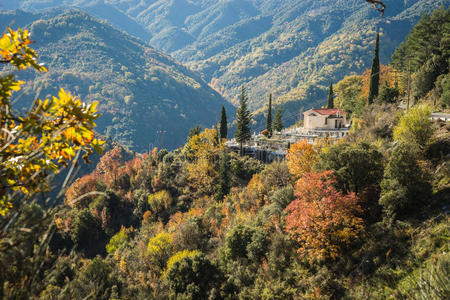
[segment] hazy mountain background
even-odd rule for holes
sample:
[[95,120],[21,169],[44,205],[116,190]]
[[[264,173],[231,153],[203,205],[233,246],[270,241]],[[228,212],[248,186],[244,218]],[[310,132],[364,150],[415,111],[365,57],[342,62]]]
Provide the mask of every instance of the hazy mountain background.
[[385,0],[387,8],[383,17],[363,0],[194,0],[108,0],[100,1],[78,0],[24,0],[4,5],[5,9],[22,9],[33,11],[59,6],[67,7],[72,6],[81,8],[96,16],[107,20],[116,27],[136,36],[160,50],[169,54],[197,73],[226,99],[235,105],[238,101],[239,87],[244,83],[248,89],[251,110],[255,111],[255,131],[264,127],[262,109],[267,101],[269,92],[274,94],[275,104],[283,104],[285,125],[291,125],[298,119],[299,111],[323,105],[326,101],[327,88],[330,82],[336,82],[347,75],[358,74],[370,67],[376,31],[381,31],[380,53],[381,63],[387,63],[394,50],[417,22],[421,15],[442,5],[449,6],[450,0]]
[[45,13],[29,13],[21,11],[5,12],[0,13],[0,24],[3,28],[12,23],[21,27],[29,28],[36,43],[32,46],[40,56],[40,61],[48,67],[49,72],[42,74],[31,72],[20,74],[20,79],[28,81],[19,103],[28,106],[36,95],[43,97],[57,94],[60,86],[87,101],[99,101],[99,109],[103,115],[98,120],[98,131],[138,151],[143,151],[152,146],[174,148],[184,143],[189,129],[198,124],[211,127],[216,121],[222,105],[225,104],[230,114],[234,114],[234,107],[226,101],[197,75],[168,56],[161,53],[139,40],[115,29],[105,22],[100,22],[81,10],[53,10]]

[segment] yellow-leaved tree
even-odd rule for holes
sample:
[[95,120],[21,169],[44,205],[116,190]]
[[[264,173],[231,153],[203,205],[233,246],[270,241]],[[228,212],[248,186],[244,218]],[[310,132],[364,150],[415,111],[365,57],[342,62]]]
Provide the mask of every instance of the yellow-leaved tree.
[[411,144],[416,146],[422,151],[431,140],[436,128],[430,118],[431,116],[431,110],[428,106],[424,105],[416,105],[400,118],[398,125],[394,129],[394,140],[400,142],[407,144]]
[[[14,93],[20,91],[24,82],[16,79],[13,73],[0,77],[0,223],[0,283],[2,295],[7,298],[31,298],[39,293],[46,271],[41,268],[52,268],[48,245],[55,229],[53,219],[59,200],[42,197],[50,190],[51,176],[58,173],[81,155],[86,162],[93,151],[100,153],[103,142],[94,137],[94,120],[98,118],[96,107],[97,103],[85,104],[67,92],[61,89],[57,97],[43,100],[36,99],[28,112],[22,113],[12,105]],[[46,68],[37,62],[37,55],[29,46],[32,42],[28,31],[19,29],[16,31],[9,28],[0,39],[0,64],[12,66],[11,71],[31,68],[39,72],[46,72]],[[73,168],[72,166],[58,196],[63,196],[63,191]]]
[[193,188],[195,189],[198,194],[206,195],[211,195],[215,193],[214,183],[217,178],[217,165],[223,141],[219,142],[218,134],[216,129],[210,129],[206,128],[204,131],[197,135],[191,137],[186,144],[183,151],[189,161],[187,165],[187,170],[189,174],[189,179]]
[[307,140],[303,139],[291,145],[287,152],[286,158],[289,171],[296,181],[305,173],[312,172],[314,164],[318,161],[321,147],[318,143],[316,144],[309,144]]

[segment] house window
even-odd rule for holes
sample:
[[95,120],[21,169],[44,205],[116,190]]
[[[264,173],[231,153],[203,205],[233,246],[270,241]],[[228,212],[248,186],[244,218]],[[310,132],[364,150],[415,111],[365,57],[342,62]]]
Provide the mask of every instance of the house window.
[[325,125],[327,125],[327,120],[328,118],[326,116],[325,121]]

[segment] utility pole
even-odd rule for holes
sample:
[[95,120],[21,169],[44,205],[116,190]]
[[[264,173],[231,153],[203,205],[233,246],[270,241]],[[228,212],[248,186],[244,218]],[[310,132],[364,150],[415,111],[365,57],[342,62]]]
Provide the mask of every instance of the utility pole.
[[160,134],[160,144],[162,150],[164,147],[164,134],[168,131],[162,130],[156,132],[159,134]]

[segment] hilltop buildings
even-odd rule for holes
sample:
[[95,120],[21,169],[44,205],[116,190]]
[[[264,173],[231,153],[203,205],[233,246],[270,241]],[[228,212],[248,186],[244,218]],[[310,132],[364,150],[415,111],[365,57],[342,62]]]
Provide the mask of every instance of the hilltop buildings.
[[[246,155],[249,155],[266,162],[276,159],[285,157],[288,146],[305,138],[309,143],[313,143],[317,138],[327,138],[333,140],[337,140],[343,138],[348,132],[351,125],[347,123],[346,112],[340,109],[323,109],[311,109],[303,113],[304,117],[304,126],[285,129],[280,132],[274,132],[271,139],[262,134],[253,134],[251,139],[244,145],[244,151]],[[226,145],[234,150],[239,149],[238,145],[234,139],[227,141]]]
[[346,112],[340,109],[334,108],[330,109],[311,109],[303,113],[304,117],[304,124],[303,128],[308,130],[321,129],[336,129],[345,128],[347,124],[346,117]]

